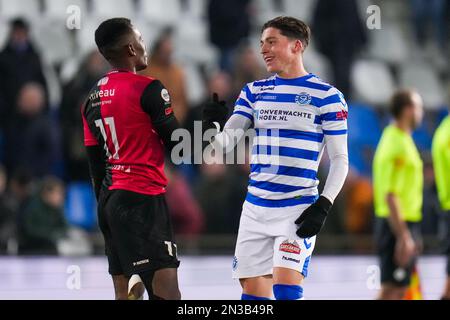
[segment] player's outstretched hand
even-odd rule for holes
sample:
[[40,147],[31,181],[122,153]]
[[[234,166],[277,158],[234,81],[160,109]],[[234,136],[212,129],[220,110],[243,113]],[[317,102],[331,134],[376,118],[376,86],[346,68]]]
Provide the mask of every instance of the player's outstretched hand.
[[203,121],[206,126],[214,128],[213,122],[217,122],[220,126],[219,131],[223,130],[223,129],[228,117],[228,109],[226,105],[225,101],[219,101],[218,93],[214,93],[211,101],[205,104],[203,111]]
[[325,222],[328,213],[331,208],[332,204],[326,197],[320,196],[318,200],[304,211],[302,214],[295,222],[299,227],[296,233],[301,238],[309,238],[317,235],[320,231]]

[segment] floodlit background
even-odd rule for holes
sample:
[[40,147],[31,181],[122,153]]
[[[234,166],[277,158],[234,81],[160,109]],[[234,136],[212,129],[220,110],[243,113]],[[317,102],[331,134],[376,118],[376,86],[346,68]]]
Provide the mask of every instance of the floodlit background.
[[[109,17],[124,16],[130,18],[142,33],[152,54],[151,63],[145,74],[159,78],[171,92],[175,114],[188,130],[193,130],[192,122],[200,119],[202,103],[215,91],[228,102],[231,109],[242,87],[247,83],[267,76],[259,54],[259,37],[262,24],[277,15],[291,15],[303,20],[312,27],[312,42],[305,54],[305,63],[308,70],[343,91],[349,105],[349,148],[351,169],[346,183],[319,237],[305,289],[306,296],[315,299],[373,299],[377,292],[377,261],[374,255],[372,232],[374,219],[371,168],[373,154],[383,129],[390,121],[387,109],[390,96],[398,87],[414,87],[423,96],[426,112],[424,122],[413,135],[424,161],[425,186],[422,229],[424,234],[425,250],[419,268],[425,299],[437,299],[443,288],[445,277],[441,242],[447,232],[437,198],[430,152],[432,136],[440,121],[446,116],[450,90],[449,46],[450,0],[397,0],[383,1],[357,0],[100,0],[0,0],[0,255],[0,299],[109,299],[113,297],[112,284],[107,275],[102,238],[97,227],[94,198],[89,182],[87,162],[84,149],[79,106],[92,86],[109,68],[95,49],[94,32],[99,23]],[[238,284],[230,279],[232,258],[242,203],[245,197],[249,170],[249,165],[186,165],[175,167],[168,164],[169,185],[167,195],[181,258],[180,279],[183,297],[194,299],[232,299],[241,296]],[[324,183],[328,168],[325,156],[319,174]]]

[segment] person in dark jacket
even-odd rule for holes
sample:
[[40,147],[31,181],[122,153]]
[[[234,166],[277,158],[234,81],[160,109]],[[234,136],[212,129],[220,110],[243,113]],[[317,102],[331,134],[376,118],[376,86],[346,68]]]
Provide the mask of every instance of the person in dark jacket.
[[250,0],[231,0],[227,1],[213,0],[209,0],[208,11],[210,38],[211,42],[220,50],[220,65],[221,69],[230,73],[233,71],[233,57],[236,49],[242,40],[249,36],[250,28],[250,17],[251,13],[250,4]]
[[46,104],[47,106],[47,84],[44,75],[44,73],[39,54],[34,47],[30,39],[28,23],[20,17],[11,21],[11,30],[5,47],[0,53],[0,127],[8,122],[18,96],[20,90],[27,82],[35,82],[40,84],[44,88]]
[[65,219],[63,210],[64,200],[64,185],[59,179],[52,177],[45,177],[42,181],[39,191],[28,204],[21,215],[19,223],[19,254],[47,254],[54,255],[58,254],[57,243],[66,236],[67,229],[67,224]]
[[17,103],[17,109],[13,114],[6,127],[5,134],[5,165],[8,172],[12,172],[19,168],[24,169],[31,173],[33,177],[42,177],[53,173],[55,164],[59,154],[59,141],[58,128],[44,112],[45,104],[44,90],[38,83],[27,83],[20,91]]
[[329,59],[332,65],[334,77],[334,84],[349,100],[350,94],[350,82],[351,68],[357,53],[367,42],[367,36],[365,32],[365,27],[359,14],[357,1],[353,0],[318,0],[313,16],[313,22],[312,27],[315,38],[315,42],[317,49]]

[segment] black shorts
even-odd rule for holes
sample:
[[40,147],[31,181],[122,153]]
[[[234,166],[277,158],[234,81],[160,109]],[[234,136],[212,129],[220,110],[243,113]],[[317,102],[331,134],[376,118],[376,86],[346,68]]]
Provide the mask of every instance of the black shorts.
[[[394,258],[396,242],[396,238],[392,231],[387,219],[377,218],[375,224],[375,236],[377,252],[380,260],[381,276],[381,283],[383,284],[388,283],[400,287],[404,287],[409,286],[412,273],[417,262],[416,258],[412,259],[407,266],[402,268],[397,265]],[[419,223],[408,223],[407,224],[412,236],[415,241],[419,241],[421,236],[420,227]]]
[[107,256],[109,265],[109,274],[114,275],[122,275],[129,276],[143,272],[152,271],[168,268],[178,268],[177,247],[173,240],[172,227],[164,195],[150,196],[123,190],[115,190],[109,191],[103,189],[100,194],[98,208],[98,221],[105,240],[105,252]]

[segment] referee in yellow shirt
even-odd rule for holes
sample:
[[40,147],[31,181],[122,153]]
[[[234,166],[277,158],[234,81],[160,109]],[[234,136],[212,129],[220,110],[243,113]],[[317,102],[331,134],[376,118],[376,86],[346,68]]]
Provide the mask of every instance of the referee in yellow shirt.
[[422,218],[423,186],[423,164],[418,151],[412,138],[412,131],[421,123],[423,116],[423,103],[419,94],[412,90],[398,90],[392,98],[390,110],[394,120],[390,125],[385,128],[375,154],[373,165],[374,201],[376,217],[375,236],[377,244],[377,251],[380,259],[381,273],[381,291],[378,299],[393,300],[399,300],[403,298],[409,285],[412,272],[415,266],[420,240],[420,222]]
[[438,195],[442,209],[447,211],[447,282],[445,291],[442,297],[443,300],[450,300],[450,114],[442,122],[436,131],[433,138],[432,149],[433,162]]

